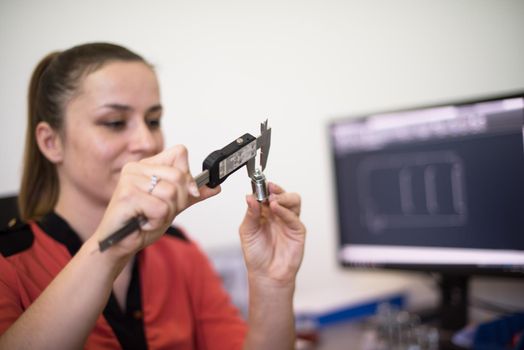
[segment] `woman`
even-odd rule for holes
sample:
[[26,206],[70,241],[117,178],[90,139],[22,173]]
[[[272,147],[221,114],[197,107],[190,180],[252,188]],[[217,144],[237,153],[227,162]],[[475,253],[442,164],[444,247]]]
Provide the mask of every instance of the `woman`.
[[[187,150],[181,145],[163,151],[163,138],[160,128],[162,109],[157,79],[151,66],[140,56],[120,46],[103,43],[82,45],[45,57],[36,68],[31,81],[29,96],[29,117],[23,178],[19,196],[21,216],[27,223],[0,234],[0,343],[1,349],[70,349],[82,347],[96,349],[132,348],[171,349],[286,349],[294,347],[294,332],[292,302],[295,279],[303,254],[305,229],[299,218],[300,197],[274,184],[269,184],[269,205],[261,205],[251,196],[246,196],[247,210],[239,231],[248,273],[250,299],[248,327],[241,320],[203,254],[184,234],[169,225],[179,213],[193,204],[217,194],[221,189],[197,188],[189,171]],[[148,220],[139,230],[102,253],[98,248],[98,243],[136,215],[144,215]]]

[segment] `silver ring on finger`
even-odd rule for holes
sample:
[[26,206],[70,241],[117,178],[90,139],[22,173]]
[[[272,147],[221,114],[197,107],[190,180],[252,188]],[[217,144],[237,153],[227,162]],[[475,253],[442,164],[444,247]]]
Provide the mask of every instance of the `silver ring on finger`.
[[154,175],[152,175],[150,180],[150,184],[147,192],[151,195],[154,189],[157,185],[159,183],[160,179],[158,176]]

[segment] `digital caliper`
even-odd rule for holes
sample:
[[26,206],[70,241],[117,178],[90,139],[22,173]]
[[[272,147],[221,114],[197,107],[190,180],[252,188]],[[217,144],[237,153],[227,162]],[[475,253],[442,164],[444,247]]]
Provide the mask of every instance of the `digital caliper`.
[[[268,121],[261,123],[261,135],[257,138],[248,133],[243,135],[221,149],[213,152],[207,156],[203,163],[202,167],[203,171],[194,178],[196,183],[199,188],[205,185],[211,188],[214,188],[221,184],[230,175],[239,169],[244,165],[247,165],[247,172],[251,180],[253,191],[256,197],[257,201],[262,202],[267,201],[268,191],[263,171],[266,166],[269,152],[271,137],[271,128],[268,128]],[[127,236],[134,232],[147,222],[147,218],[143,216],[137,216],[128,221],[123,227],[116,231],[106,238],[99,242],[99,247],[100,251],[104,251]],[[258,151],[260,149],[259,166],[256,161]]]

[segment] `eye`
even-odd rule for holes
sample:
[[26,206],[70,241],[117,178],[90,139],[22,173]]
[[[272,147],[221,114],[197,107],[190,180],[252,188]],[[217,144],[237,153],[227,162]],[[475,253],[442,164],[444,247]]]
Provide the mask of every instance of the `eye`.
[[102,122],[102,125],[112,130],[117,131],[122,130],[124,129],[126,125],[126,121],[124,120],[108,120],[110,121],[106,121]]
[[152,129],[156,129],[160,128],[161,124],[161,119],[159,118],[149,118],[151,119],[147,119],[146,122],[149,128]]

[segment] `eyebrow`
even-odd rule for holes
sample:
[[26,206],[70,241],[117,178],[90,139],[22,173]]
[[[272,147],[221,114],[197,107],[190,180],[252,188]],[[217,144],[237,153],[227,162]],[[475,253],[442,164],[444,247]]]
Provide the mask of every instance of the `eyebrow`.
[[[132,106],[115,103],[111,103],[109,104],[105,104],[100,107],[104,108],[108,108],[119,111],[126,112],[131,111],[133,110]],[[162,105],[158,104],[156,104],[147,109],[146,113],[157,112],[155,111],[160,111],[163,109]]]

